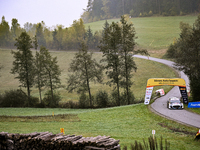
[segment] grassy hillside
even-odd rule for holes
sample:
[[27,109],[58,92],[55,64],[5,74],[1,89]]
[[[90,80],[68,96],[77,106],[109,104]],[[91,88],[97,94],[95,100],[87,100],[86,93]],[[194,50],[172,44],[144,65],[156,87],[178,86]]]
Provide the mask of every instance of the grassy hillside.
[[[166,52],[162,50],[165,49],[173,42],[174,38],[178,38],[179,36],[180,31],[179,26],[180,22],[183,22],[188,23],[191,25],[194,23],[197,18],[197,16],[172,16],[168,17],[152,17],[132,18],[131,20],[134,25],[138,39],[136,40],[139,45],[139,47],[145,48],[149,50],[151,50],[151,54],[158,55],[158,57],[164,55],[162,54]],[[93,31],[95,31],[102,30],[104,25],[105,21],[100,21],[96,22],[85,24],[86,29],[87,29],[89,25]],[[114,21],[114,22],[118,22],[121,20],[119,19],[112,19],[107,21],[110,23]],[[155,51],[157,52],[153,51],[152,50],[157,50]]]
[[[138,68],[136,73],[132,73],[134,74],[133,78],[134,84],[131,88],[134,94],[137,99],[144,98],[146,86],[147,79],[150,78],[159,78],[176,77],[176,75],[172,69],[162,64],[157,63],[152,61],[139,59],[140,58],[135,58],[136,63]],[[0,71],[0,93],[2,93],[6,90],[17,89],[19,84],[17,79],[14,79],[15,76],[12,74],[10,74],[11,68],[12,68],[13,56],[10,52],[12,51],[10,50],[0,50],[0,64],[4,66]],[[66,82],[67,82],[66,78],[68,77],[68,69],[72,59],[74,55],[74,52],[51,52],[51,55],[58,58],[58,63],[62,71],[61,77],[61,81],[62,85],[66,86]],[[63,98],[63,102],[71,100],[76,101],[78,100],[78,96],[76,92],[72,93],[68,93],[64,88],[58,90]],[[94,96],[96,92],[100,89],[106,90],[107,92],[111,92],[112,88],[107,85],[97,84],[92,84],[92,93]],[[30,89],[33,91],[30,93],[34,96],[39,97],[38,90],[39,89],[34,88]],[[102,55],[100,53],[96,53],[95,52],[94,57],[96,60],[100,60]],[[170,88],[170,86],[165,86],[161,87],[156,87],[155,90],[158,88],[164,88],[167,92]],[[104,83],[108,80],[106,76],[104,78]],[[26,92],[26,89],[23,90]]]
[[0,132],[3,131],[13,133],[31,133],[36,131],[41,132],[49,131],[55,134],[60,132],[60,128],[64,128],[66,134],[70,134],[81,135],[85,137],[89,137],[93,136],[104,135],[110,136],[115,139],[119,139],[122,147],[125,145],[129,145],[135,141],[143,142],[143,138],[147,142],[148,137],[152,135],[152,130],[156,131],[155,137],[159,140],[161,136],[166,139],[170,142],[170,150],[195,150],[200,149],[199,141],[194,141],[195,134],[199,129],[184,126],[165,119],[156,115],[149,111],[147,107],[143,104],[132,105],[112,108],[91,110],[93,109],[82,110],[64,109],[49,109],[17,108],[0,108],[0,117],[3,115],[27,116],[33,115],[37,116],[52,115],[53,111],[55,115],[60,114],[72,114],[70,120],[71,121],[54,121],[54,118],[50,121],[34,122],[35,121],[24,122],[23,120],[19,120],[15,122],[9,121],[0,121]]

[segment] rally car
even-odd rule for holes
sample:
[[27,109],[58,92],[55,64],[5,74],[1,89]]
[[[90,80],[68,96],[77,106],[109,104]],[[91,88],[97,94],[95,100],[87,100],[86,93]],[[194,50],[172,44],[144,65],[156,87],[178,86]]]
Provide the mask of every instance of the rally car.
[[168,101],[167,102],[167,108],[172,109],[183,109],[184,107],[183,103],[181,102],[180,98],[174,97],[169,97]]

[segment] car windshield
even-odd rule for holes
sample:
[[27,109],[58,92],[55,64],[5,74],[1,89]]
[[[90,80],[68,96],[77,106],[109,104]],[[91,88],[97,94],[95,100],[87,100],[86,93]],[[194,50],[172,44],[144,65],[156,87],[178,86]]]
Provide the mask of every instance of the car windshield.
[[180,101],[178,100],[172,100],[169,102],[174,103],[180,103]]

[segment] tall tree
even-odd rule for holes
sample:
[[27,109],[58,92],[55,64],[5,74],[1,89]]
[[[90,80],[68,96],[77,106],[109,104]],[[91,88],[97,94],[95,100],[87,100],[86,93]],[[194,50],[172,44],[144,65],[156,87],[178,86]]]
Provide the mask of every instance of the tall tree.
[[9,29],[10,29],[8,22],[6,22],[5,18],[3,15],[2,20],[0,26],[0,46],[4,47],[9,46],[10,46],[10,42],[11,38]]
[[51,92],[51,95],[53,101],[54,99],[54,90],[60,87],[61,87],[61,83],[60,79],[61,71],[58,64],[57,57],[52,57],[49,52],[46,48],[42,46],[40,49],[40,60],[41,65],[44,70],[43,71],[43,76],[42,80],[43,79],[42,83],[45,83],[45,86],[49,88]]
[[46,80],[45,76],[44,71],[42,64],[42,61],[40,53],[37,51],[36,50],[35,61],[35,65],[36,69],[35,67],[36,71],[35,69],[36,79],[35,78],[36,85],[37,89],[38,87],[40,99],[40,104],[42,101],[42,87],[44,87],[45,83],[45,78]]
[[134,50],[136,43],[135,41],[136,37],[135,35],[136,33],[132,23],[127,21],[129,20],[129,17],[125,17],[124,14],[121,18],[120,22],[121,24],[121,36],[122,41],[121,42],[122,48],[120,52],[120,57],[122,58],[124,67],[123,68],[121,74],[122,78],[121,85],[125,90],[125,94],[127,102],[127,104],[130,104],[131,100],[131,93],[130,89],[133,84],[133,82],[131,81],[132,75],[133,77],[132,71],[136,71],[137,69],[136,65],[132,56],[132,55],[140,53],[141,54],[148,54],[146,50]]
[[68,81],[68,85],[67,89],[70,93],[71,92],[76,89],[78,93],[84,92],[88,92],[90,102],[90,106],[92,106],[92,97],[90,83],[93,82],[97,81],[98,82],[102,82],[102,69],[101,65],[99,65],[95,59],[92,59],[92,53],[89,53],[88,51],[88,47],[82,42],[78,53],[76,53],[74,58],[71,63],[70,66],[69,72],[73,73],[69,76],[67,83]]
[[200,85],[200,37],[200,14],[192,27],[188,24],[186,23],[181,23],[180,26],[181,31],[180,36],[174,44],[172,44],[169,48],[167,52],[168,56],[174,58],[176,65],[177,68],[185,73],[189,77],[190,81],[190,85],[192,96],[194,101],[199,101],[200,97],[199,93]]
[[11,29],[12,35],[14,39],[19,35],[19,29],[20,25],[18,24],[18,20],[14,18],[12,20],[12,24]]
[[40,23],[38,23],[36,27],[36,36],[38,40],[38,45],[41,46],[46,46],[46,42],[44,36],[44,22]]
[[122,61],[119,54],[121,49],[121,29],[118,24],[119,23],[112,22],[112,23],[109,27],[105,27],[104,33],[99,47],[101,52],[103,53],[103,57],[102,62],[105,62],[105,65],[106,73],[110,81],[106,83],[110,85],[115,84],[114,89],[116,89],[117,93],[117,97],[116,101],[117,105],[120,105],[120,88],[121,74],[123,62]]
[[16,40],[15,46],[16,46],[18,51],[14,51],[10,52],[12,53],[15,60],[13,62],[13,68],[11,69],[11,73],[14,74],[19,74],[14,78],[18,79],[21,84],[20,86],[27,88],[27,90],[29,101],[28,101],[30,105],[30,96],[31,90],[30,90],[34,83],[34,59],[31,50],[30,50],[33,46],[32,47],[32,42],[30,37],[26,32],[22,32],[21,34]]
[[89,49],[95,48],[93,46],[94,42],[93,39],[94,39],[92,31],[89,25],[87,32],[86,30],[86,33],[87,45]]

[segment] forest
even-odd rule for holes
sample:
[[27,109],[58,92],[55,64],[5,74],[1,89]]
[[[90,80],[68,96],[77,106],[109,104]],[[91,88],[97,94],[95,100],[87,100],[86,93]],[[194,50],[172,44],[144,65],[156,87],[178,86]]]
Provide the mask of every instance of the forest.
[[97,31],[93,32],[90,27],[85,28],[84,23],[92,22],[100,20],[104,20],[114,18],[120,18],[124,13],[131,17],[139,17],[162,16],[168,16],[185,15],[194,13],[198,13],[200,10],[200,0],[88,0],[88,4],[81,17],[79,20],[74,20],[71,26],[66,28],[62,25],[58,25],[53,28],[46,26],[44,21],[34,24],[28,22],[23,25],[19,25],[17,18],[13,18],[11,22],[11,27],[6,19],[3,15],[0,24],[0,48],[14,48],[15,40],[22,32],[26,31],[31,38],[37,37],[39,47],[44,46],[49,49],[56,50],[63,50],[67,51],[72,50],[76,50],[80,47],[81,41],[85,41],[90,49],[97,50],[100,41],[102,37],[102,31]]
[[150,16],[155,15],[169,16],[184,15],[192,13],[199,12],[200,8],[200,0],[88,0],[88,4],[86,9],[85,9],[83,14],[81,18],[82,18],[85,23],[90,22],[98,21],[101,20],[114,18],[118,18],[124,14],[128,14],[132,17],[146,17]]
[[95,49],[97,44],[99,41],[101,37],[101,33],[99,32],[94,32],[94,34],[90,28],[86,29],[85,28],[84,23],[82,19],[76,20],[74,20],[72,25],[70,27],[66,28],[65,28],[61,25],[57,25],[53,30],[49,27],[47,27],[43,21],[39,23],[35,24],[29,23],[24,24],[24,28],[21,27],[16,18],[13,18],[12,21],[11,27],[10,27],[8,22],[6,21],[4,16],[3,15],[0,25],[0,47],[3,48],[14,48],[15,40],[22,32],[26,31],[31,38],[33,38],[36,36],[39,47],[44,46],[48,48],[48,49],[61,50],[76,50],[79,48],[81,40],[82,41],[86,41],[87,44],[90,49]]

